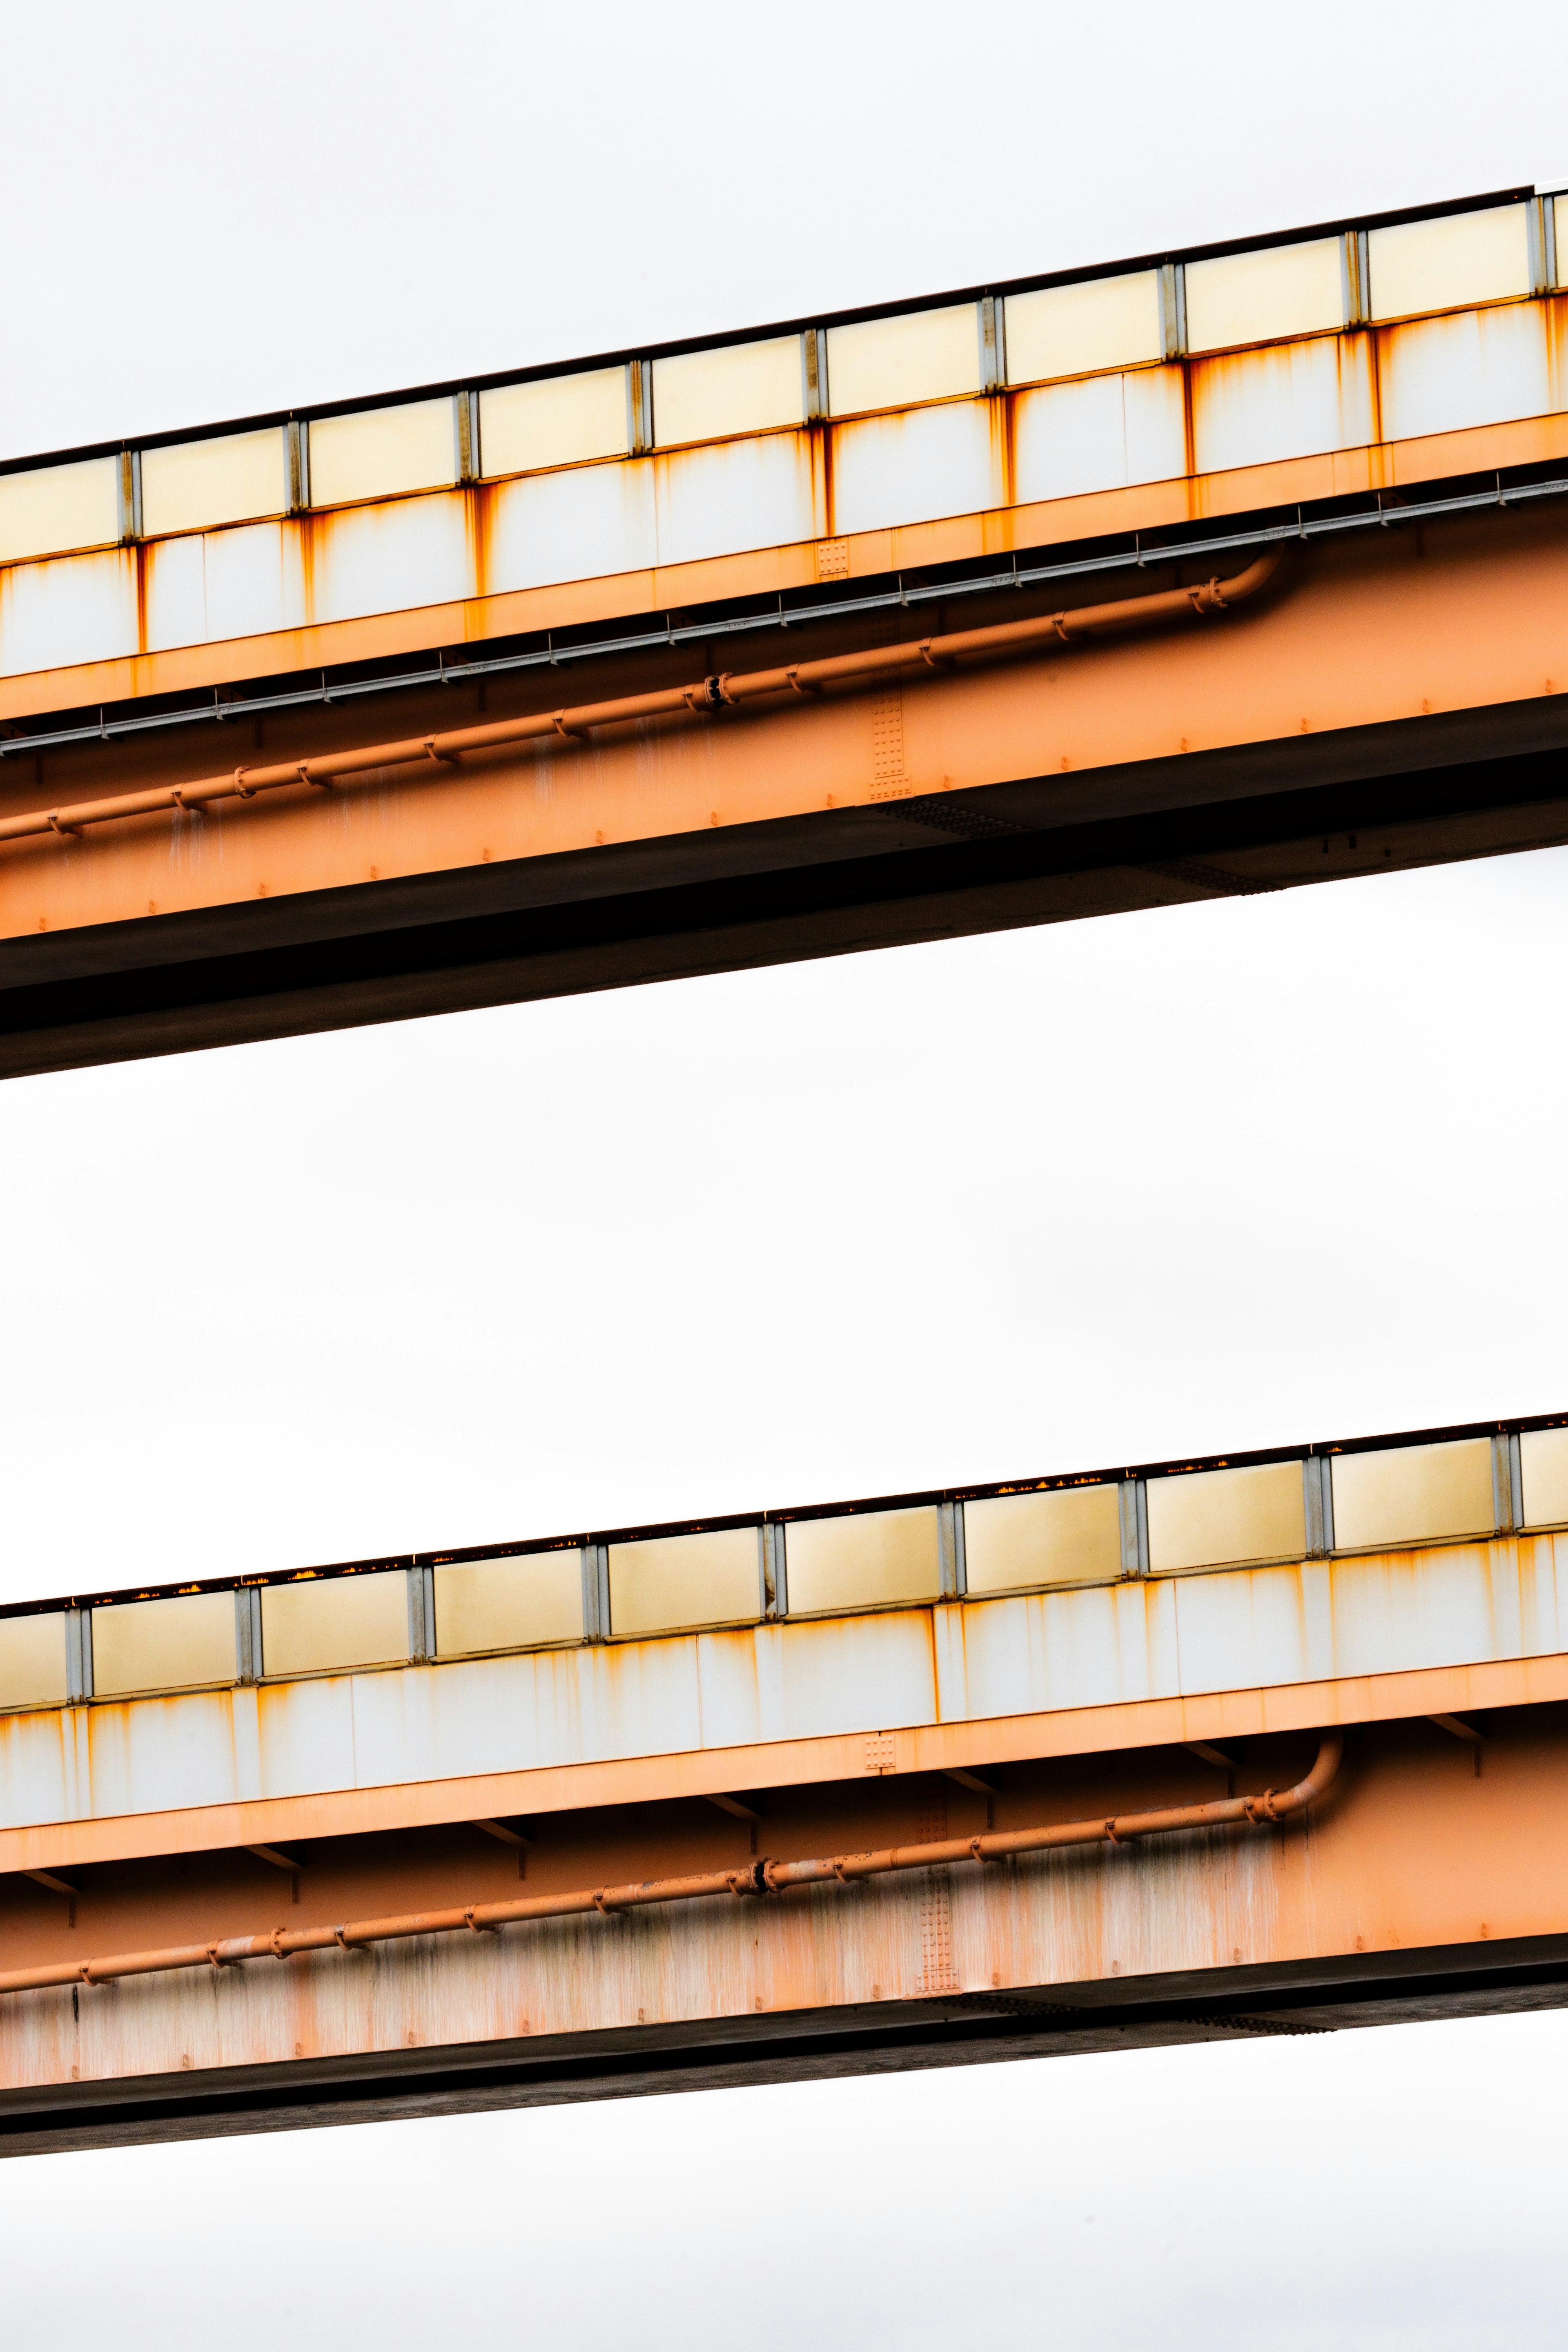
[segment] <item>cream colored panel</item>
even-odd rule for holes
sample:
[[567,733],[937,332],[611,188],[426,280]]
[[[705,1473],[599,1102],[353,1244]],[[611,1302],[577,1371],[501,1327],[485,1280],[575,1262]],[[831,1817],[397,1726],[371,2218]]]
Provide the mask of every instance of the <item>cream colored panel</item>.
[[1191,370],[1195,467],[1200,475],[1365,445],[1375,440],[1370,338],[1363,335],[1320,338],[1235,353],[1222,360],[1193,362]]
[[1015,497],[1020,504],[1127,487],[1140,482],[1177,478],[1186,471],[1186,446],[1182,370],[1162,367],[1126,375],[1094,376],[1021,393],[1015,400]]
[[1342,239],[1332,237],[1261,251],[1215,257],[1185,266],[1185,301],[1188,351],[1194,352],[1332,331],[1345,324]]
[[480,464],[487,478],[577,464],[627,454],[628,422],[625,369],[617,367],[480,392]]
[[1489,1440],[1481,1438],[1332,1456],[1333,1532],[1336,1550],[1394,1549],[1491,1532],[1495,1524]]
[[0,1619],[0,1711],[36,1706],[63,1706],[68,1699],[65,1619],[59,1612]]
[[1483,425],[1546,413],[1552,406],[1546,305],[1517,304],[1506,308],[1458,312],[1387,331],[1381,338],[1380,363],[1384,438],[1396,440]]
[[450,396],[311,421],[308,433],[310,504],[324,507],[451,485],[457,478],[454,409]]
[[1016,384],[1157,362],[1163,356],[1158,272],[1147,271],[1007,296],[1004,313],[1007,380]]
[[566,469],[501,484],[492,495],[486,589],[492,593],[578,579],[652,568],[658,559],[654,459]]
[[434,1570],[437,1653],[442,1657],[582,1641],[582,1551],[568,1549],[437,1565]]
[[912,413],[872,416],[834,427],[834,529],[839,534],[900,526],[1000,506],[1005,499],[1001,403],[983,399],[935,406]]
[[112,457],[0,476],[0,562],[112,543],[120,538],[119,461]]
[[1119,1489],[1113,1482],[981,1499],[963,1506],[966,1591],[972,1597],[1021,1588],[1112,1580],[1121,1574]]
[[976,305],[964,305],[831,328],[828,331],[828,394],[832,415],[845,415],[980,392],[979,330]]
[[663,446],[798,425],[805,420],[800,340],[793,335],[653,361],[653,415],[656,444]]
[[1568,1523],[1568,1428],[1522,1433],[1520,1441],[1524,1524],[1531,1527]]
[[758,1619],[760,1612],[759,1530],[754,1527],[613,1545],[608,1551],[612,1630],[616,1635],[639,1634],[702,1624]]
[[283,512],[289,500],[284,433],[279,426],[265,430],[143,451],[142,458],[142,525],[150,538],[253,520]]
[[1370,231],[1368,241],[1372,317],[1381,320],[1526,295],[1531,291],[1527,205],[1518,205]]
[[236,1601],[233,1591],[188,1595],[93,1609],[91,1621],[94,1696],[104,1696],[232,1682],[237,1678]]
[[786,1528],[787,1598],[791,1616],[934,1599],[941,1590],[937,1513],[931,1507],[896,1511],[794,1521]]
[[1300,1461],[1151,1478],[1146,1487],[1150,1570],[1156,1574],[1227,1563],[1301,1558],[1306,1541],[1302,1465]]
[[97,553],[63,557],[34,564],[20,564],[0,572],[0,674],[16,675],[130,656],[139,651],[136,566],[133,551],[112,547]]
[[701,560],[752,549],[797,543],[824,534],[826,521],[818,522],[812,437],[804,428],[662,454],[654,460],[658,558],[664,564]]
[[261,1594],[264,1671],[269,1678],[406,1660],[408,1654],[407,1583],[404,1571],[394,1570],[262,1587]]

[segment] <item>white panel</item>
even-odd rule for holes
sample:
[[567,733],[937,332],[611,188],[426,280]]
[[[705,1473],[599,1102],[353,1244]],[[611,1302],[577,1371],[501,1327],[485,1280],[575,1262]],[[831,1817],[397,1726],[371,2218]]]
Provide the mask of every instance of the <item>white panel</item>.
[[1183,371],[1178,365],[1136,373],[1123,377],[1127,445],[1127,482],[1131,486],[1183,477],[1187,469],[1185,400]]
[[1185,440],[1181,370],[1173,367],[1142,371],[1133,374],[1091,377],[1020,394],[1015,400],[1015,497],[1019,504],[1126,487],[1136,482],[1177,477],[1185,472]]
[[265,634],[302,625],[306,618],[300,530],[297,523],[274,522],[160,541],[145,550],[148,651]]
[[249,528],[216,531],[207,536],[203,547],[208,639],[216,641],[301,626],[306,619],[301,534],[305,525],[272,521]]
[[664,446],[798,425],[804,421],[803,372],[799,336],[791,336],[659,359],[653,361],[653,419],[656,444]]
[[457,492],[442,496],[364,507],[316,522],[314,544],[314,622],[328,622],[457,601],[476,593],[464,499]]
[[450,485],[457,478],[453,399],[443,398],[370,410],[311,421],[309,430],[310,495],[312,506],[324,507]]
[[1200,475],[1371,444],[1375,438],[1372,365],[1368,337],[1325,337],[1235,354],[1222,361],[1194,363],[1192,370],[1194,461]]
[[233,1692],[212,1691],[93,1709],[90,1716],[91,1783],[85,1810],[96,1817],[177,1810],[194,1801],[198,1803],[227,1803],[238,1796]]
[[1331,331],[1345,324],[1342,240],[1331,237],[1261,251],[1222,257],[1189,263],[1185,269],[1187,349],[1194,352]]
[[[1170,1583],[1089,1586],[1059,1592],[977,1602],[963,1611],[964,1682],[963,1714],[972,1718],[1064,1707],[1113,1704],[1173,1695],[1176,1686]],[[944,1713],[951,1703],[944,1686]]]
[[205,643],[206,635],[204,541],[199,535],[158,542],[144,552],[147,650],[154,652]]
[[501,593],[565,581],[651,568],[658,560],[653,461],[646,459],[567,470],[505,484],[494,492],[488,550],[487,593]]
[[1222,1573],[1174,1580],[1183,1693],[1240,1689],[1329,1677],[1334,1673],[1333,1619],[1330,1570],[1326,1564],[1311,1564]]
[[31,565],[19,565],[0,573],[0,674],[14,675],[130,656],[139,650],[135,558],[130,550],[115,549]]
[[150,538],[282,513],[289,500],[284,429],[275,426],[256,432],[144,450],[141,460],[142,529]]
[[[784,1624],[759,1630],[754,1635],[754,1674],[762,1702],[762,1738],[768,1740],[818,1737],[833,1731],[855,1731],[931,1720],[935,1698],[931,1613],[921,1608],[899,1612]],[[712,1720],[704,1689],[704,1726]],[[744,1691],[736,1692],[736,1706],[743,1704]],[[705,1636],[706,1643],[723,1637]]]
[[1402,327],[1381,338],[1382,419],[1384,438],[1395,440],[1492,424],[1547,413],[1552,405],[1548,361],[1545,305],[1522,304],[1499,310],[1461,312]]
[[1005,330],[1007,378],[1015,384],[1157,362],[1163,356],[1158,272],[1147,271],[1007,296],[1005,303]]
[[481,467],[487,478],[582,463],[627,453],[628,424],[625,369],[618,367],[482,391],[479,396]]
[[757,548],[793,543],[820,536],[813,499],[814,467],[810,436],[801,431],[735,441],[655,459],[658,559],[662,563],[684,562]]
[[1370,231],[1368,239],[1372,317],[1384,320],[1522,296],[1531,292],[1527,205],[1518,205]]
[[1005,497],[998,403],[976,399],[910,413],[872,417],[834,428],[834,531],[843,534],[914,523],[1001,506]]
[[1417,1553],[1394,1564],[1383,1559],[1334,1562],[1331,1578],[1334,1617],[1334,1673],[1342,1675],[1405,1671],[1485,1659],[1500,1654],[1485,1547],[1469,1546]]
[[355,1683],[352,1675],[341,1675],[320,1680],[263,1686],[258,1694],[260,1793],[265,1797],[296,1794],[324,1787],[351,1787],[356,1784]]
[[976,305],[963,305],[837,327],[828,330],[828,394],[832,415],[842,415],[976,393],[980,390],[979,327]]
[[115,457],[100,457],[68,465],[0,476],[0,562],[112,543],[120,538],[120,463]]

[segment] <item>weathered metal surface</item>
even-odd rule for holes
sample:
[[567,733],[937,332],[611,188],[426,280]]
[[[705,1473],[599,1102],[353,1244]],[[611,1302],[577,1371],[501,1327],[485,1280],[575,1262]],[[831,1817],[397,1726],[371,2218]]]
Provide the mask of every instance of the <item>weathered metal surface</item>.
[[[978,2046],[961,2029],[991,2013],[1060,2035],[1074,2018],[1114,2035],[1115,2002],[1166,2002],[1164,2035],[1359,2021],[1369,1995],[1427,2014],[1454,1999],[1474,2010],[1519,1998],[1561,1999],[1568,1934],[1568,1855],[1553,1830],[1568,1791],[1563,1712],[1534,1707],[1489,1717],[1478,1749],[1422,1721],[1360,1732],[1331,1791],[1301,1823],[1067,1851],[995,1867],[950,1866],[814,1891],[540,1921],[521,1927],[16,1994],[0,2005],[0,2146],[87,2139],[326,2119],[304,2094],[346,2080],[416,2106],[442,2069],[448,2106],[701,2080],[704,2061],[725,2052],[732,2080],[794,2042],[798,2070],[817,2071],[815,2037],[836,2034],[841,2068],[1020,2054],[1031,2045]],[[763,1821],[769,1850],[788,1857],[854,1837],[971,1837],[988,1823],[1211,1797],[1224,1769],[1172,1749],[1010,1769],[990,1795],[915,1775],[770,1796]],[[80,1898],[74,1927],[58,1895],[14,1882],[5,1897],[9,1949],[29,1962],[101,1949],[105,1937],[252,1933],[279,1916],[279,1874],[248,1856],[214,1855],[103,1874]],[[484,1835],[455,1827],[434,1842],[348,1841],[310,1852],[289,1927],[454,1894],[505,1899],[510,1854]],[[657,1872],[744,1865],[748,1825],[701,1806],[561,1820],[529,1848],[530,1885],[580,1885],[584,1865],[613,1881],[636,1859]],[[1312,1752],[1301,1738],[1261,1748],[1246,1764],[1282,1780]],[[633,2085],[623,2070],[662,2051],[663,2064]],[[601,2046],[620,2051],[621,2082],[605,2084]]]
[[[353,656],[349,623],[401,614],[398,645],[489,635],[531,624],[495,598],[599,584],[595,610],[634,611],[700,596],[698,572],[755,552],[764,568],[706,583],[709,594],[795,584],[802,550],[828,536],[852,541],[852,572],[921,561],[914,540],[885,551],[878,539],[947,520],[965,525],[952,552],[1042,543],[1096,527],[1073,501],[1164,484],[1166,496],[1125,503],[1118,522],[1131,530],[1248,504],[1264,467],[1276,502],[1323,494],[1306,459],[1336,457],[1339,491],[1521,461],[1514,424],[1559,416],[1568,400],[1562,364],[1564,296],[1531,289],[1523,205],[1373,232],[1374,331],[1334,315],[1347,270],[1342,236],[1194,261],[1194,353],[1221,353],[1161,367],[1154,271],[1013,295],[1010,379],[983,400],[983,316],[1000,317],[996,299],[837,325],[826,335],[831,417],[825,431],[804,430],[807,366],[798,334],[658,359],[669,420],[652,457],[630,456],[620,367],[319,418],[313,466],[296,467],[284,425],[147,450],[136,545],[117,570],[100,556],[126,530],[116,461],[106,457],[0,478],[0,677],[29,681],[8,707],[30,711],[105,696],[113,665],[157,654],[160,667],[124,675],[121,694],[192,683],[191,653],[222,644],[230,677]],[[463,418],[478,415],[483,478],[464,488]],[[562,626],[581,614],[582,597],[552,600],[536,622]],[[296,473],[315,504],[292,515]],[[301,629],[310,641],[287,654],[274,640]]]
[[791,1745],[901,1727],[980,1726],[993,1720],[1079,1717],[1079,1745],[1096,1710],[1537,1659],[1568,1654],[1568,1537],[1540,1537],[1125,1583],[611,1644],[574,1647],[0,1717],[0,1829],[183,1811],[714,1752],[761,1785]]
[[[1552,516],[1505,515],[1427,528],[1420,551],[1402,540],[1314,551],[1286,593],[1207,639],[1154,637],[980,675],[938,674],[903,692],[899,795],[925,798],[1027,777],[1027,824],[1058,827],[1105,797],[1075,782],[1078,772],[1499,705],[1551,704],[1568,672],[1568,538]],[[185,820],[149,819],[109,837],[14,847],[0,867],[0,931],[11,937],[441,871],[451,871],[824,813],[889,797],[879,762],[873,698],[795,708],[771,717],[729,712],[701,732],[662,722],[586,744],[497,752],[452,771],[427,761],[384,774],[374,791],[310,792]],[[268,733],[274,758],[363,737],[360,713],[280,719]],[[115,753],[116,772],[131,787],[151,770],[176,779],[204,772],[203,748],[179,740]],[[49,796],[70,801],[73,774],[103,773],[78,752],[50,761]],[[38,784],[22,766],[0,772],[13,806],[19,785],[35,802]],[[458,718],[467,688],[442,698],[442,723]]]

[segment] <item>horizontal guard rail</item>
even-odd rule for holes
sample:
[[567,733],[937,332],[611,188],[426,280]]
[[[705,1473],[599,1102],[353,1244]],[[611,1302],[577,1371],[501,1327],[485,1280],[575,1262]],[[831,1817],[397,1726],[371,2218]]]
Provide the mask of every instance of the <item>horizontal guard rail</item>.
[[244,1962],[454,1932],[484,1932],[525,1921],[622,1910],[724,1895],[761,1897],[796,1886],[844,1884],[902,1871],[972,1862],[985,1863],[1057,1848],[1131,1842],[1153,1834],[1237,1825],[1263,1827],[1305,1811],[1332,1781],[1342,1763],[1343,1734],[1326,1731],[1309,1773],[1289,1789],[1186,1806],[794,1862],[759,1858],[743,1868],[337,1925],[306,1927],[0,1973],[0,1993],[100,1983],[138,1975]]
[[175,811],[196,814],[212,803],[303,784],[328,790],[340,778],[426,761],[455,763],[466,753],[550,738],[565,744],[598,728],[650,719],[709,714],[752,699],[780,695],[814,697],[825,688],[906,670],[921,673],[1039,647],[1058,647],[1181,619],[1197,619],[1225,612],[1257,593],[1273,577],[1285,552],[1276,546],[1232,578],[1051,614],[748,673],[715,675],[690,685],[304,759],[244,768],[184,783],[0,818],[0,841],[80,833],[87,827]]

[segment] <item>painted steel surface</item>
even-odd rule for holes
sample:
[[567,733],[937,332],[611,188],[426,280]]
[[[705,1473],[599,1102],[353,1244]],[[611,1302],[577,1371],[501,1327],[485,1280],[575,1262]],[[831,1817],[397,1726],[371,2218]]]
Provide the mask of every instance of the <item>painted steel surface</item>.
[[[332,2118],[307,2097],[311,2083],[356,2082],[387,2114],[432,2095],[429,2069],[504,2060],[512,2072],[441,2086],[447,2107],[596,2095],[601,2036],[620,2035],[621,2075],[643,2048],[664,2065],[609,2088],[671,2087],[670,2052],[696,2062],[715,2044],[734,2080],[784,2036],[804,2047],[792,2071],[824,2071],[805,2036],[836,2030],[840,2054],[831,2071],[1024,2053],[1030,2046],[966,2042],[960,2028],[991,2012],[1059,2032],[1075,2016],[1119,2038],[1106,1999],[1164,1999],[1176,2014],[1159,2037],[1360,2022],[1380,1986],[1416,2012],[1509,2004],[1510,1993],[1481,1972],[1562,1953],[1568,1919],[1568,1863],[1555,1829],[1568,1789],[1568,1750],[1560,1714],[1536,1708],[1489,1721],[1479,1773],[1468,1744],[1421,1721],[1358,1734],[1335,1784],[1307,1817],[1251,1833],[1209,1831],[1026,1856],[999,1867],[937,1866],[844,1886],[538,1920],[520,1930],[456,1935],[19,1993],[0,2003],[0,2147],[24,2147],[47,2101],[63,2137],[145,2137]],[[994,1798],[919,1778],[818,1792],[769,1814],[769,1837],[783,1855],[819,1851],[822,1831],[960,1840],[1077,1803],[1193,1802],[1213,1796],[1219,1767],[1172,1751],[1019,1770]],[[298,1909],[284,1905],[283,1927],[465,1880],[470,1900],[505,1884],[472,1834],[424,1854],[334,1852],[313,1857]],[[606,1831],[575,1824],[532,1852],[542,1886],[573,1885],[586,1855],[612,1868],[632,1855],[665,1866],[748,1871],[742,1825],[709,1812],[706,1821],[621,1817]],[[243,1857],[226,1871],[105,1886],[93,1923],[241,1933],[265,1918],[279,1874]],[[57,1896],[33,1889],[12,1948],[87,1956]],[[1298,1736],[1247,1759],[1247,1770],[1300,1771],[1316,1743]],[[911,2024],[939,2028],[938,2047],[901,2047]],[[1535,1999],[1563,1997],[1549,1973]]]
[[1336,496],[1522,461],[1526,446],[1502,429],[1533,419],[1532,457],[1562,454],[1568,325],[1552,200],[1530,199],[1001,294],[433,397],[414,397],[0,473],[0,717],[353,658],[366,644],[353,624],[402,616],[379,649],[447,643],[800,583],[816,576],[823,543],[841,545],[849,577],[948,558],[1323,496],[1327,458]]
[[[720,1753],[743,1784],[763,1785],[786,1752],[801,1743],[1071,1716],[1078,1746],[1096,1744],[1095,1712],[1305,1686],[1568,1657],[1568,1536],[1542,1536],[952,1603],[651,1640],[583,1646],[34,1712],[0,1718],[0,1832],[288,1801],[300,1821],[331,1821],[307,1802],[342,1793],[522,1775],[573,1774],[589,1767]],[[237,1820],[223,1842],[247,1842]]]

